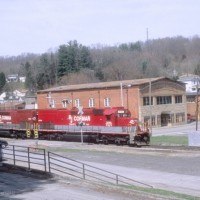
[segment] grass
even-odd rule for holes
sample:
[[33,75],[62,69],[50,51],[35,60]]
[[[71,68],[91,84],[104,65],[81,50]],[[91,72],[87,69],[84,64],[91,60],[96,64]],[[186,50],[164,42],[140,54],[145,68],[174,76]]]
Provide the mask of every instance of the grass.
[[157,137],[153,136],[152,135],[151,140],[150,144],[155,145],[186,145],[187,147],[188,143],[188,136],[168,136],[164,135],[162,136],[155,136]]
[[200,200],[200,197],[198,197],[190,195],[179,193],[174,192],[161,189],[151,188],[147,188],[132,186],[133,187],[129,187],[129,188],[134,190],[143,192],[152,194],[157,195],[165,196],[166,197],[175,198],[187,200]]

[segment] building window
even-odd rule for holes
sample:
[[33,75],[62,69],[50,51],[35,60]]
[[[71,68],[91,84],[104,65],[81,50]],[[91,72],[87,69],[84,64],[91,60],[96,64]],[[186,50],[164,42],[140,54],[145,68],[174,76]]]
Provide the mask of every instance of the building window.
[[182,95],[178,95],[180,96],[175,96],[175,103],[182,103]]
[[184,122],[185,120],[185,113],[176,113],[176,123]]
[[67,108],[67,104],[66,101],[62,101],[62,106],[63,108]]
[[62,102],[62,106],[63,108],[67,108],[68,104],[71,104],[73,102],[71,100],[67,99],[63,99]]
[[51,108],[55,108],[55,100],[52,99],[50,102],[49,107]]
[[187,98],[187,102],[194,103],[195,101],[195,97],[193,96],[188,96]]
[[150,120],[150,116],[144,116],[144,125],[147,129],[148,126],[150,129],[150,123],[151,121],[151,125],[154,126],[156,125],[156,120],[155,116],[151,116],[151,118]]
[[196,88],[192,88],[192,91],[196,91]]
[[[143,106],[150,105],[150,100],[149,102],[150,98],[148,97],[143,97]],[[151,105],[153,105],[153,97],[151,97]]]
[[95,102],[94,98],[90,98],[89,101],[89,107],[95,107]]
[[80,99],[75,99],[75,107],[80,107],[81,106],[80,101]]
[[170,96],[158,96],[157,99],[157,105],[164,104],[171,104],[172,102],[172,97]]
[[104,99],[104,106],[106,107],[110,107],[111,101],[109,100],[111,99],[107,97],[107,98]]

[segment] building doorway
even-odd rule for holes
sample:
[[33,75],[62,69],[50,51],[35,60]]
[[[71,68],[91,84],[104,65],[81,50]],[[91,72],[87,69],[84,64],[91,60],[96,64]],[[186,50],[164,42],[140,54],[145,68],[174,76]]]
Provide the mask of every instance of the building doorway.
[[161,126],[167,126],[171,124],[171,116],[170,112],[162,112],[161,115]]

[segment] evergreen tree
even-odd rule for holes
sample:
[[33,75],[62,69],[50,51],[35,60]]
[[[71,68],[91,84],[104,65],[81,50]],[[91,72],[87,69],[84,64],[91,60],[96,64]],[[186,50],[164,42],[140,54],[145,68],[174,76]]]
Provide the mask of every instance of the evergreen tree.
[[4,73],[2,72],[0,72],[0,92],[2,92],[4,87],[6,83],[6,78]]
[[58,77],[61,77],[70,73],[74,73],[80,71],[81,68],[91,68],[92,66],[92,60],[91,58],[89,49],[86,47],[78,44],[76,40],[74,41],[72,41],[68,42],[68,45],[62,45],[59,47],[58,54]]
[[31,64],[28,62],[26,62],[24,66],[25,70],[25,74],[26,78],[25,82],[25,86],[28,88],[29,92],[34,92],[35,90],[35,81],[33,75],[33,73],[31,69]]

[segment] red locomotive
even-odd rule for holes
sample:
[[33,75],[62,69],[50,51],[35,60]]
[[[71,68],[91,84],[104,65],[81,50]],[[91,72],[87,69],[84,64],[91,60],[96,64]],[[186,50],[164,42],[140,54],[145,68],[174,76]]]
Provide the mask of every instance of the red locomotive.
[[150,135],[148,129],[142,131],[138,124],[137,119],[131,118],[129,110],[122,107],[114,107],[112,108],[86,108],[82,109],[74,108],[70,110],[66,109],[48,109],[26,110],[4,110],[0,111],[0,132],[1,136],[6,136],[26,138],[34,138],[45,139],[60,140],[88,142],[98,143],[101,142],[106,144],[110,143],[123,144],[128,144],[145,145],[150,143]]

